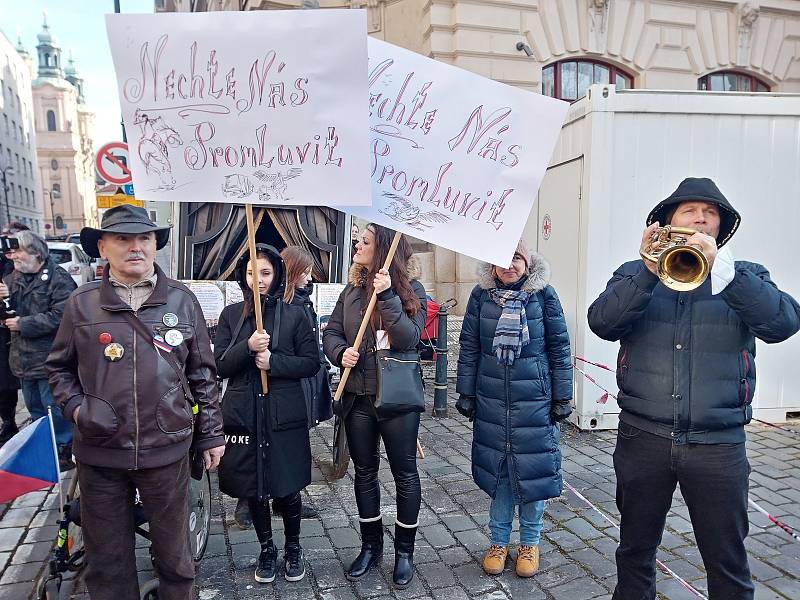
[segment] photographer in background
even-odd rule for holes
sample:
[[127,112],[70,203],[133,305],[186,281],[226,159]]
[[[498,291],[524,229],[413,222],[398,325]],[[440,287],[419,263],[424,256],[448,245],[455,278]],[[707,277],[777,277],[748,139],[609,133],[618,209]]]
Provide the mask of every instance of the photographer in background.
[[9,365],[9,350],[11,338],[10,332],[4,324],[5,319],[14,316],[8,297],[8,289],[1,281],[13,272],[14,264],[10,257],[12,251],[18,247],[18,240],[8,236],[24,230],[28,230],[27,226],[17,222],[12,222],[7,229],[0,234],[0,447],[13,437],[18,431],[15,416],[20,385],[18,380],[11,371]]
[[73,468],[72,455],[72,425],[64,419],[61,410],[55,405],[45,370],[45,363],[59,327],[66,302],[76,285],[71,276],[50,257],[47,245],[41,237],[30,231],[21,231],[14,235],[20,246],[7,255],[14,262],[14,271],[4,279],[11,304],[16,313],[4,320],[4,324],[11,332],[9,363],[11,370],[21,381],[24,400],[33,421],[48,414],[48,407],[52,406],[53,422],[59,455],[59,466],[62,471]]

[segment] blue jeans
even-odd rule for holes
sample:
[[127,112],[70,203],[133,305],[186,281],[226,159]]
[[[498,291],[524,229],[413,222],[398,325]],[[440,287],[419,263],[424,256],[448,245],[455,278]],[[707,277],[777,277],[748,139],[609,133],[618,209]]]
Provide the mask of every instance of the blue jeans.
[[505,547],[509,544],[515,510],[515,506],[519,506],[520,544],[527,546],[534,546],[539,544],[542,530],[545,505],[545,500],[520,503],[516,500],[511,487],[509,476],[509,457],[501,464],[501,473],[496,494],[491,503],[489,515],[490,517],[489,526],[491,533],[491,544]]
[[53,421],[56,443],[59,448],[72,442],[72,424],[65,420],[61,410],[55,403],[47,379],[22,379],[21,382],[24,401],[33,421],[48,414],[48,407],[52,406]]

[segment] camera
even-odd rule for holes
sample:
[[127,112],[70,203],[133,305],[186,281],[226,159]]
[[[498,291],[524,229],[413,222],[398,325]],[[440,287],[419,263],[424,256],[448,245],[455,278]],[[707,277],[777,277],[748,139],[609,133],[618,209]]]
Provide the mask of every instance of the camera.
[[19,240],[15,238],[7,236],[0,236],[0,252],[5,253],[14,250],[19,249]]
[[11,305],[10,298],[4,298],[0,300],[0,321],[4,321],[6,319],[12,318],[17,316],[16,312]]

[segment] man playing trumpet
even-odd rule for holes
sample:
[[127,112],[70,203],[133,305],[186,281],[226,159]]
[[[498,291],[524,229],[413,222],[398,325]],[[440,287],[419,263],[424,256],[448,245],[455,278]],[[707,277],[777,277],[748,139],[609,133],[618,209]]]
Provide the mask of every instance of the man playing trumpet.
[[613,599],[655,599],[655,559],[676,484],[680,484],[706,570],[710,599],[752,599],[754,592],[744,542],[748,529],[748,478],[750,470],[745,451],[745,425],[752,417],[751,401],[755,387],[755,337],[770,344],[785,340],[800,329],[800,305],[771,281],[768,271],[757,263],[733,260],[726,244],[737,229],[741,217],[709,178],[688,178],[649,214],[642,242],[644,255],[658,244],[653,235],[662,224],[694,229],[685,244],[701,249],[712,275],[690,291],[675,291],[660,281],[656,262],[644,259],[625,263],[616,270],[605,291],[589,308],[588,319],[592,331],[605,340],[620,341],[617,376],[621,412],[614,462],[617,484],[616,497],[621,516],[621,538],[616,554],[618,580]]

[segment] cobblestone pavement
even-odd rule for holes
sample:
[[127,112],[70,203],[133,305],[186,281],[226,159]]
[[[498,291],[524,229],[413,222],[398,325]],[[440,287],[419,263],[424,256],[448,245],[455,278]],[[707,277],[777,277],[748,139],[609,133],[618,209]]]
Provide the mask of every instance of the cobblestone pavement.
[[[412,585],[402,592],[391,589],[393,551],[394,490],[388,464],[383,460],[380,474],[386,529],[385,555],[381,568],[357,583],[347,582],[342,571],[358,552],[359,538],[351,468],[344,478],[334,482],[327,476],[333,427],[323,423],[311,434],[315,464],[313,480],[305,496],[321,514],[319,519],[303,521],[302,542],[307,558],[307,577],[301,582],[287,583],[280,575],[274,584],[256,584],[252,577],[258,546],[254,532],[240,530],[233,522],[234,501],[214,490],[214,509],[208,549],[198,572],[198,596],[201,600],[292,599],[348,600],[357,598],[518,599],[573,599],[608,598],[615,582],[614,552],[617,538],[615,528],[568,491],[547,505],[540,573],[526,581],[515,576],[511,560],[502,576],[493,577],[483,574],[479,563],[488,544],[488,497],[474,485],[470,473],[471,425],[452,409],[450,418],[434,419],[429,412],[423,416],[419,439],[427,457],[419,462],[423,496],[415,558],[417,574]],[[57,495],[35,491],[0,509],[0,600],[27,598],[55,535]],[[768,511],[795,529],[800,529],[800,436],[764,426],[748,426],[748,453],[752,466],[751,497]],[[800,598],[800,545],[757,512],[751,512],[751,534],[747,541],[758,600]],[[615,482],[612,463],[615,432],[580,432],[567,425],[563,431],[564,479],[615,520],[619,517],[614,502]],[[658,558],[699,590],[706,591],[703,567],[685,505],[677,492]],[[659,573],[659,598],[686,599],[694,597],[670,577]],[[137,550],[142,579],[151,575],[147,548]],[[279,548],[283,543],[281,520],[273,520]]]

